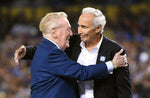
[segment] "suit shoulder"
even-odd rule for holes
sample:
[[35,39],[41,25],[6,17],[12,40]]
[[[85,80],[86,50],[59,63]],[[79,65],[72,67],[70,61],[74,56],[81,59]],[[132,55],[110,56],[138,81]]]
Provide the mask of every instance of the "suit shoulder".
[[122,48],[122,46],[117,42],[113,40],[109,39],[105,37],[104,39],[105,43],[106,44],[114,47],[118,47]]
[[109,39],[105,37],[104,36],[103,43],[103,44],[105,47],[106,48],[110,50],[110,49],[115,53],[119,51],[120,49],[124,49],[124,52],[122,54],[126,53],[126,50],[117,42],[113,40]]

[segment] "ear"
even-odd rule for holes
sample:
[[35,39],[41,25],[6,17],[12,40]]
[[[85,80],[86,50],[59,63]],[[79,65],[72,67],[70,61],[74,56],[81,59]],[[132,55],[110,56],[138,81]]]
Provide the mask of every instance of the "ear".
[[57,33],[56,35],[57,31],[56,33],[56,28],[53,28],[50,30],[52,37],[56,39],[57,37]]
[[102,27],[100,24],[99,26],[95,28],[96,32],[99,33],[101,31]]

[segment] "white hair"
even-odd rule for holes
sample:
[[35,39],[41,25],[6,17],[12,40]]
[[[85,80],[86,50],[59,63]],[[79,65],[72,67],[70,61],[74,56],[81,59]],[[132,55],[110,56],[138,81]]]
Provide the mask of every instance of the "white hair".
[[100,32],[101,34],[103,31],[104,27],[106,23],[106,20],[104,15],[100,10],[90,7],[86,7],[85,9],[84,7],[81,14],[91,14],[95,15],[95,17],[93,21],[93,23],[94,29],[100,25],[102,26],[102,28]]
[[54,12],[50,13],[47,13],[42,19],[40,23],[39,28],[43,35],[44,36],[45,36],[51,32],[49,31],[53,28],[61,26],[60,25],[60,19],[64,17],[67,18],[67,14],[63,12]]

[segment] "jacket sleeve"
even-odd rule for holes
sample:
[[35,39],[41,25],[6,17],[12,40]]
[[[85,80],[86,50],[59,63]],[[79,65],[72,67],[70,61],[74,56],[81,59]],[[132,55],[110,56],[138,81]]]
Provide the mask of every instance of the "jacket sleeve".
[[[114,75],[115,73],[116,78],[117,92],[118,98],[132,98],[131,82],[131,79],[129,69],[129,63],[127,67],[124,67],[118,68],[114,70]],[[122,54],[122,55],[126,53],[125,49],[123,53]]]
[[116,81],[118,93],[116,94],[118,94],[118,98],[132,98],[131,82],[129,70],[129,66],[122,68],[118,68],[116,71]]
[[64,78],[69,78],[82,81],[84,80],[99,79],[103,77],[107,77],[108,73],[107,67],[105,63],[98,64],[96,65],[84,66],[77,63],[69,59],[69,57],[62,51],[61,53],[61,51],[57,49],[57,50],[52,51],[50,55],[49,53],[48,61],[48,65],[46,65],[44,69],[45,69],[51,73],[52,74],[56,76],[58,76]]
[[37,46],[30,45],[32,46],[26,46],[26,53],[24,57],[21,59],[28,59],[32,60],[35,52],[37,48]]

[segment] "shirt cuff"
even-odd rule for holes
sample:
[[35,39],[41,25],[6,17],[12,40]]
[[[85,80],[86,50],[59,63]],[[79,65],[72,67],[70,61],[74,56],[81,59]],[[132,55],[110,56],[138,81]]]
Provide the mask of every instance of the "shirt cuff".
[[111,61],[107,61],[109,62],[106,62],[107,70],[108,68],[108,73],[111,74],[113,73],[113,65]]

